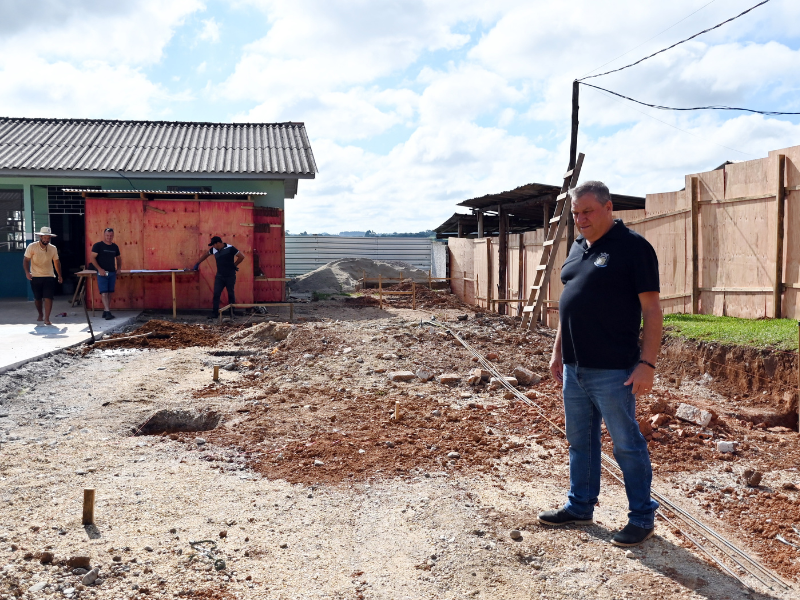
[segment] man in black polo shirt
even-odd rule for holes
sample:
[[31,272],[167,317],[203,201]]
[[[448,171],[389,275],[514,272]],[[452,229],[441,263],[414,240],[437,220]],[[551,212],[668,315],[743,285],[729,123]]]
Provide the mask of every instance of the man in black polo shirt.
[[120,249],[114,242],[114,230],[109,227],[104,230],[104,240],[93,244],[90,257],[90,264],[98,273],[97,280],[98,288],[104,307],[103,318],[107,320],[115,319],[114,315],[110,311],[110,296],[115,290],[117,272],[121,267]]
[[[560,321],[550,363],[551,374],[562,384],[570,462],[570,487],[567,503],[560,509],[541,512],[537,520],[544,525],[591,524],[600,489],[601,461],[601,419],[605,424],[613,442],[615,458],[623,473],[629,505],[628,524],[612,537],[612,543],[619,546],[634,546],[651,537],[654,530],[654,514],[659,505],[650,496],[652,472],[646,441],[640,432],[635,415],[635,396],[651,391],[662,332],[657,255],[649,243],[612,216],[612,203],[608,188],[599,181],[589,181],[574,189],[571,196],[571,210],[581,235],[575,241],[562,268],[561,277],[564,287],[559,303]],[[639,345],[639,330],[643,318],[642,349]]]
[[220,299],[223,289],[227,289],[228,295],[228,304],[235,304],[235,294],[234,290],[238,265],[244,260],[245,255],[232,245],[224,243],[219,236],[213,236],[209,245],[210,249],[202,254],[193,269],[198,270],[201,263],[211,256],[215,257],[217,268],[214,285],[212,314],[208,318],[218,318]]

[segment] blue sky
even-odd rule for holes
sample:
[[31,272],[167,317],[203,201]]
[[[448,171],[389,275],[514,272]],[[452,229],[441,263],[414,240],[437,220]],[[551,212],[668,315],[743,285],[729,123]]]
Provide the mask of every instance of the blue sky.
[[[460,1],[214,0],[72,0],[0,0],[0,115],[16,116],[271,122],[305,121],[320,170],[316,181],[301,181],[297,197],[287,203],[287,226],[290,231],[337,232],[341,230],[414,231],[435,227],[455,211],[456,201],[536,182],[558,183],[567,163],[571,81],[611,61],[604,69],[619,67],[755,5],[755,0],[675,0],[671,3],[625,0],[575,0],[568,11],[562,2],[531,0]],[[621,101],[582,87],[580,150],[586,153],[585,177],[603,179],[616,192],[641,195],[681,188],[685,174],[713,168],[724,161],[763,157],[772,149],[800,144],[800,124],[796,118],[708,112],[688,113],[662,112]],[[800,2],[773,0],[743,18],[633,68],[589,81],[645,101],[670,105],[724,104],[800,112]]]

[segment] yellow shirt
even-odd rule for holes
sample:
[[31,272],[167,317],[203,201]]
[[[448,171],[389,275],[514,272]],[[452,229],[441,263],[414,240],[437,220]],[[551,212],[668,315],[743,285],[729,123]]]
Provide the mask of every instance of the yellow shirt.
[[58,259],[58,252],[56,248],[52,243],[43,248],[41,244],[37,241],[29,245],[26,249],[24,256],[31,261],[30,269],[33,277],[55,277],[55,273],[53,267],[53,261]]

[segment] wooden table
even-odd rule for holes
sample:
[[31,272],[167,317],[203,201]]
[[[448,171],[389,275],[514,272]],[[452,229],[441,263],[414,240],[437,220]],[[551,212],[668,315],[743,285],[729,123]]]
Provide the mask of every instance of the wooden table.
[[[165,270],[121,270],[117,272],[118,276],[128,275],[137,276],[158,275],[171,274],[173,308],[173,319],[177,316],[176,278],[176,274],[189,273],[197,273],[197,271],[177,270],[163,269]],[[97,277],[97,272],[93,270],[82,270],[75,274],[80,278],[72,301],[72,306],[74,306],[82,284],[90,286],[88,290],[92,305],[92,315],[95,316],[95,305],[93,291],[93,277]]]

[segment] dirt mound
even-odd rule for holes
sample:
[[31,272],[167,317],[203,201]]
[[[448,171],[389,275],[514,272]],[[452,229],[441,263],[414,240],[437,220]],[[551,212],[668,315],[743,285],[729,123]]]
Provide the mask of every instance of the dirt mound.
[[344,258],[329,263],[311,272],[301,276],[289,283],[291,292],[304,293],[316,292],[323,293],[345,293],[355,291],[358,280],[363,277],[372,278],[399,279],[402,273],[402,278],[412,278],[418,282],[427,281],[428,273],[400,261],[379,261],[363,258]]
[[[176,349],[197,346],[216,346],[220,341],[219,335],[209,327],[198,325],[193,325],[157,320],[150,320],[134,332],[130,333],[117,334],[110,337],[108,341],[97,347],[104,349],[114,348],[163,349]],[[114,341],[115,339],[152,332],[151,337],[140,337],[126,340]]]
[[261,342],[272,342],[285,340],[291,333],[294,327],[290,324],[270,321],[266,323],[260,323],[248,328],[243,329],[231,335],[231,340],[238,340],[250,344]]

